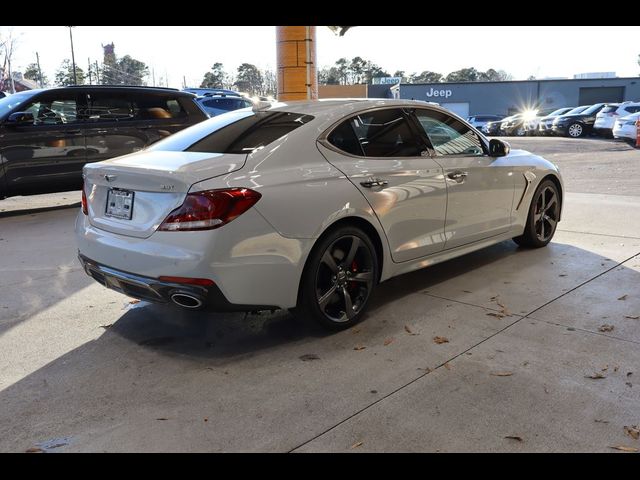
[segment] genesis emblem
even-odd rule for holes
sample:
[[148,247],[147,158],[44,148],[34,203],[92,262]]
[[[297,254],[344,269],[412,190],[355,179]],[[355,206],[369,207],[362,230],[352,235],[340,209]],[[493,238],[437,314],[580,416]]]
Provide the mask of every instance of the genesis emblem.
[[115,175],[110,175],[106,174],[105,173],[104,178],[107,182],[111,182],[115,180],[118,177]]

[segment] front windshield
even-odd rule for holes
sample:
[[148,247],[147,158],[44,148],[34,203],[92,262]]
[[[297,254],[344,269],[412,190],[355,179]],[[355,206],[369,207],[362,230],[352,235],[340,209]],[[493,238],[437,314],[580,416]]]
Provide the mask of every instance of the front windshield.
[[600,110],[603,106],[602,104],[597,104],[590,106],[590,107],[582,112],[583,114],[587,114],[588,115],[596,112]]
[[576,114],[581,113],[588,108],[590,107],[588,106],[580,106],[573,109],[566,113],[566,115]]
[[16,93],[0,99],[0,119],[4,118],[7,114],[20,104],[27,100],[37,92],[33,92],[28,91],[24,92]]
[[558,116],[566,113],[571,110],[566,108],[566,107],[555,110],[548,115],[549,116]]

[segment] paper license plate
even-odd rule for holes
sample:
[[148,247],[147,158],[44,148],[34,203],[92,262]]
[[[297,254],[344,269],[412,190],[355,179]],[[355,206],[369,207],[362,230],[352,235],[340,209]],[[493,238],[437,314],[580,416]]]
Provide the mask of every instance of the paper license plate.
[[132,191],[112,188],[108,191],[107,198],[107,202],[105,216],[126,220],[131,220],[134,200],[134,192]]

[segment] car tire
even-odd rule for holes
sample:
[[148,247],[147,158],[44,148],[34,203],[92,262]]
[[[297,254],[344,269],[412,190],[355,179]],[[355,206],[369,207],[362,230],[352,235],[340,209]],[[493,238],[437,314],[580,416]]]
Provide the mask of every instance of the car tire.
[[572,124],[571,124],[567,127],[566,131],[566,135],[569,137],[574,138],[579,138],[584,136],[586,132],[585,128],[581,123],[577,122]]
[[341,330],[351,327],[361,320],[378,280],[379,267],[375,247],[366,233],[357,227],[343,226],[329,232],[319,239],[308,258],[301,281],[299,299],[295,312],[299,316],[303,315],[316,321],[329,330]]
[[516,136],[521,137],[526,136],[527,131],[523,128],[525,127],[519,127],[514,130],[515,137]]
[[513,238],[514,242],[523,247],[534,248],[538,248],[546,246],[551,240],[555,233],[561,209],[561,203],[559,191],[555,183],[550,180],[545,180],[537,188],[532,198],[524,231],[522,235]]

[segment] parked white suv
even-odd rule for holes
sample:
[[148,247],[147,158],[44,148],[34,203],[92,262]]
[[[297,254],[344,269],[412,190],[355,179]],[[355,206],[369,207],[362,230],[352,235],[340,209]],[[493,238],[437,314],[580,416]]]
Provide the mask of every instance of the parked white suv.
[[640,111],[622,118],[618,118],[615,122],[613,129],[613,136],[618,139],[622,139],[635,146],[637,135],[637,123],[640,118]]
[[503,116],[491,115],[475,115],[467,117],[467,121],[478,130],[482,130],[485,125],[489,122],[502,120]]
[[640,102],[629,102],[608,104],[596,115],[596,119],[594,125],[594,132],[602,136],[611,137],[616,120],[629,115],[640,111]]

